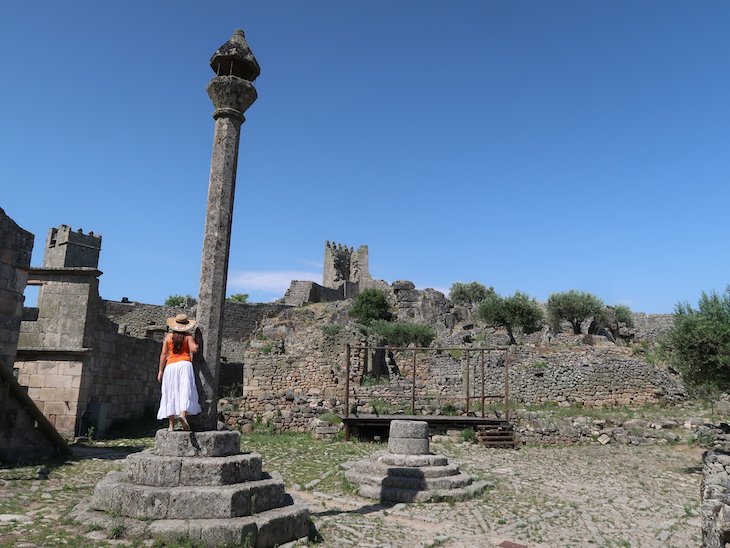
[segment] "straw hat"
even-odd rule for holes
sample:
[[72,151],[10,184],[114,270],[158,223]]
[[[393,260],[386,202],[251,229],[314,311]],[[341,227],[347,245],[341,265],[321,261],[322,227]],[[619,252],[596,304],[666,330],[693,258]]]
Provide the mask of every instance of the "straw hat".
[[187,332],[193,329],[196,324],[196,320],[189,319],[187,315],[182,313],[177,315],[166,320],[167,325],[172,331],[179,332]]

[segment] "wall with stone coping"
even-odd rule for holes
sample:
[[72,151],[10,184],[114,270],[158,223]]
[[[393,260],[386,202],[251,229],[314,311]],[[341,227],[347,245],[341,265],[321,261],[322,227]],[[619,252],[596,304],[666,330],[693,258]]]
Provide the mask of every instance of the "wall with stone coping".
[[719,450],[706,451],[703,457],[703,479],[701,489],[701,511],[703,547],[708,548],[724,548],[730,541],[730,453]]

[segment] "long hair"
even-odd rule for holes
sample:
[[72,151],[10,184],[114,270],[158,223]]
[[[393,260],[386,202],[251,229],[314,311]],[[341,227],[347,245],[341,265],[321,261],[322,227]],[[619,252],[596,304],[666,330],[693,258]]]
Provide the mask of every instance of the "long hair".
[[173,351],[176,354],[180,353],[184,339],[185,339],[186,333],[174,332],[172,333]]

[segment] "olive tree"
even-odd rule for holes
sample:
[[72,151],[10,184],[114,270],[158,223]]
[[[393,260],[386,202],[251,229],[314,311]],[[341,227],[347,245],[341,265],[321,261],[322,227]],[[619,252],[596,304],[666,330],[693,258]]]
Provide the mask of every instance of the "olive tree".
[[581,324],[586,320],[590,318],[597,319],[594,326],[605,322],[605,312],[603,302],[597,297],[589,293],[571,290],[566,292],[553,293],[549,297],[547,303],[547,308],[549,320],[552,328],[556,332],[560,330],[560,322],[563,320],[567,321],[572,325],[574,334],[582,334]]
[[730,391],[730,285],[720,296],[715,292],[708,294],[703,291],[696,309],[687,302],[678,303],[675,308],[673,326],[660,343],[663,355],[679,370],[688,389],[696,395],[711,398],[714,393]]
[[483,284],[476,281],[466,283],[456,282],[452,284],[449,293],[449,297],[452,302],[456,304],[468,304],[473,305],[478,304],[484,300],[488,295],[494,293],[493,287],[488,288]]
[[543,312],[536,300],[518,291],[510,297],[503,297],[493,292],[489,294],[481,302],[478,309],[478,315],[487,325],[495,327],[501,326],[506,329],[511,345],[516,344],[514,329],[520,327],[525,332],[529,333],[540,329],[543,321]]

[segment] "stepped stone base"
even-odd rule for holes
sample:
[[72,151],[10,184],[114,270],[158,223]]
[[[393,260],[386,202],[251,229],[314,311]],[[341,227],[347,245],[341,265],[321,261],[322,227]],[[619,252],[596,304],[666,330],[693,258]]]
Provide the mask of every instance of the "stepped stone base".
[[131,455],[127,458],[123,472],[111,472],[97,484],[93,496],[80,504],[74,511],[74,517],[83,523],[109,528],[122,526],[127,536],[157,538],[165,542],[188,540],[210,546],[242,544],[259,547],[275,546],[309,536],[309,513],[306,506],[285,493],[283,479],[276,473],[267,474],[261,471],[261,456],[255,453],[239,453],[240,439],[238,432],[170,432],[161,429],[156,436],[154,449]]
[[483,492],[489,485],[487,481],[476,481],[469,475],[460,471],[457,465],[449,464],[447,457],[429,454],[428,423],[420,421],[407,421],[393,420],[391,425],[387,452],[376,453],[368,459],[346,464],[345,479],[358,486],[358,495],[382,501],[401,502],[417,502],[459,500],[471,498]]

